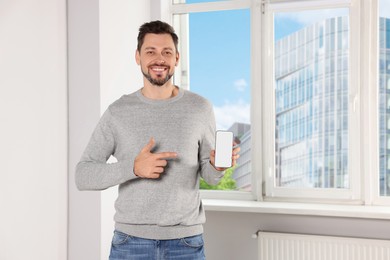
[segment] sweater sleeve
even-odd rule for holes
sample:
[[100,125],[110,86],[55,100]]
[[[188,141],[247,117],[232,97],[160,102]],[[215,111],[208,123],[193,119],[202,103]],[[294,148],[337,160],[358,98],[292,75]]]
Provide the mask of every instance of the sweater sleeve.
[[212,165],[210,161],[210,151],[214,149],[215,143],[215,136],[216,126],[214,113],[212,105],[208,103],[209,105],[206,110],[205,116],[204,129],[203,137],[200,144],[199,153],[201,172],[201,176],[208,184],[213,185],[217,185],[221,179],[224,175],[224,171],[217,171]]
[[137,178],[133,172],[133,160],[128,159],[108,164],[107,161],[111,155],[115,153],[115,140],[113,132],[110,126],[110,122],[112,118],[109,108],[103,115],[94,131],[88,144],[79,162],[76,167],[75,179],[77,188],[80,190],[103,190],[116,185],[123,183],[132,179]]

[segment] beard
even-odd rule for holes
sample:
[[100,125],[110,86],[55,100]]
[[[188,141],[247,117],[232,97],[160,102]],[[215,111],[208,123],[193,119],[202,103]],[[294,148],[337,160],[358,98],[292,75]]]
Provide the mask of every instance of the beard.
[[166,83],[172,78],[173,74],[174,73],[170,74],[169,73],[165,76],[167,77],[156,78],[156,79],[152,77],[149,73],[150,72],[144,72],[141,68],[142,73],[147,80],[153,85],[158,86],[162,86]]

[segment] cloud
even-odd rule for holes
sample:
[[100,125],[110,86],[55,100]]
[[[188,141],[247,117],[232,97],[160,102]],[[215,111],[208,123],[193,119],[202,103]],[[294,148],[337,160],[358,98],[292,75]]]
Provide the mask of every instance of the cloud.
[[329,18],[348,15],[348,9],[344,8],[340,8],[338,9],[332,9],[314,10],[295,12],[291,12],[282,13],[284,12],[279,13],[276,15],[276,19],[289,19],[303,25],[310,25],[317,22],[322,21]]
[[[292,13],[286,12],[287,13],[282,12],[277,14],[277,18],[285,18],[290,19],[299,23],[303,25],[309,25],[329,18],[341,16],[348,16],[350,11],[346,8],[337,8],[335,9],[311,10],[307,11],[295,12],[290,12]],[[379,0],[379,16],[381,17],[390,18],[390,1],[386,0]]]
[[248,85],[245,79],[241,78],[243,79],[239,79],[235,81],[234,80],[234,85],[235,89],[241,92],[245,91],[245,90]]
[[214,110],[216,119],[217,129],[222,130],[226,130],[236,122],[245,123],[250,123],[250,104],[243,101],[244,100],[240,100],[235,103],[228,101],[226,101],[224,105],[220,106],[214,106]]
[[386,1],[382,0],[383,1],[379,1],[379,16],[382,17],[390,18],[390,1]]
[[[335,9],[309,10],[308,11],[286,12],[281,12],[276,14],[276,19],[288,19],[297,22],[303,26],[307,26],[317,22],[322,21],[329,18],[343,16],[348,16],[350,11],[346,8],[337,8]],[[390,18],[390,1],[386,0],[379,0],[379,17]]]

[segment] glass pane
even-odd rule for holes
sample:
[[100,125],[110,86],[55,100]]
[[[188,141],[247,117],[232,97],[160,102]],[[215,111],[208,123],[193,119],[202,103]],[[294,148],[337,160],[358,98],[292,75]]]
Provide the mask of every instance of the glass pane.
[[348,123],[349,55],[349,22],[348,9],[333,9],[298,12],[282,13],[275,14],[274,21],[275,51],[274,55],[275,73],[275,150],[275,183],[276,187],[313,188],[327,188],[348,189],[350,185],[348,171]]
[[211,101],[214,107],[217,129],[233,131],[236,138],[240,139],[241,147],[240,157],[235,168],[228,170],[220,184],[216,187],[210,187],[202,181],[201,188],[206,189],[251,190],[250,135],[250,29],[250,10],[231,10],[225,11],[174,15],[174,23],[176,31],[180,33],[180,52],[181,58],[179,71],[180,78],[175,78],[175,83],[182,86],[186,86],[191,91],[197,93]]
[[379,118],[380,116],[379,123],[380,138],[379,142],[380,168],[379,166],[380,174],[379,184],[380,190],[380,196],[390,196],[390,0],[380,0],[379,3]]

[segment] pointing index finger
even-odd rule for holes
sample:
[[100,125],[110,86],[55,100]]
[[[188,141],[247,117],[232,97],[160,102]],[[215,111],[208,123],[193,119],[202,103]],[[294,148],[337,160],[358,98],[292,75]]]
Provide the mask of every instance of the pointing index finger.
[[157,157],[158,159],[162,159],[177,158],[177,153],[175,152],[162,152],[154,154],[158,156]]

